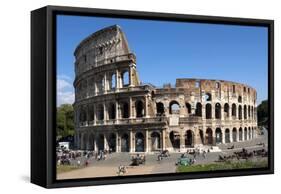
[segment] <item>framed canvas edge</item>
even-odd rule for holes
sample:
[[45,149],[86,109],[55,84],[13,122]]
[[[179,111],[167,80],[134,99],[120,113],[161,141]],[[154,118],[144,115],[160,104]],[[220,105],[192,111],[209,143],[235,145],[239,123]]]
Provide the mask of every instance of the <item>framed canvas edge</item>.
[[[87,8],[54,6],[47,6],[46,9],[46,47],[46,98],[46,126],[41,128],[45,130],[46,138],[46,185],[40,185],[49,188],[67,187],[80,186],[103,185],[113,184],[136,183],[161,181],[184,180],[188,179],[211,178],[219,178],[237,176],[272,174],[274,173],[274,20],[239,18],[195,15],[163,13],[147,12],[133,11]],[[54,149],[55,141],[55,117],[56,81],[56,60],[55,56],[56,46],[55,41],[56,33],[54,28],[55,24],[55,15],[58,13],[77,15],[103,15],[109,17],[117,17],[158,20],[173,21],[181,21],[224,24],[244,25],[263,26],[268,27],[268,52],[268,75],[269,115],[270,113],[269,122],[269,166],[265,169],[255,169],[231,171],[223,171],[183,174],[161,174],[145,175],[122,177],[111,177],[86,179],[64,180],[56,180],[55,167],[55,153]]]

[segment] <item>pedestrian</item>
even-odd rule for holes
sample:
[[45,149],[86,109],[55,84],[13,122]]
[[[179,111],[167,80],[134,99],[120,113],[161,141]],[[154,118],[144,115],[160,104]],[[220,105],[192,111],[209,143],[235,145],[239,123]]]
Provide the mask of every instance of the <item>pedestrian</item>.
[[206,151],[204,149],[203,153],[203,157],[205,160],[206,156]]

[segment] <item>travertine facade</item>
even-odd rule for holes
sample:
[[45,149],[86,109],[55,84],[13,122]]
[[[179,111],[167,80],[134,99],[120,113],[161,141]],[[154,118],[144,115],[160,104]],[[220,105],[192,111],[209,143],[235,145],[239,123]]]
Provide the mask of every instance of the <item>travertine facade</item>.
[[167,149],[171,151],[183,151],[196,145],[213,145],[232,142],[249,140],[255,137],[257,127],[256,98],[256,93],[255,89],[243,84],[220,80],[184,79],[177,79],[175,87],[168,85],[158,88],[150,84],[141,84],[136,67],[136,57],[130,50],[125,36],[120,27],[115,25],[103,29],[94,33],[81,42],[75,50],[75,71],[76,77],[74,82],[75,92],[75,101],[74,105],[75,115],[75,142],[78,149],[97,150],[111,149],[117,152],[150,152],[163,149]]

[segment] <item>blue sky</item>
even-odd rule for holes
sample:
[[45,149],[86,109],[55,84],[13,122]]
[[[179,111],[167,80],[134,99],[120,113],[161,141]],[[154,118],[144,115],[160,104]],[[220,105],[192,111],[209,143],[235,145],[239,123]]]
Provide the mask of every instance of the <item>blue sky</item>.
[[257,103],[267,99],[268,87],[268,54],[267,31],[267,27],[256,27],[232,25],[198,24],[194,23],[168,22],[159,21],[123,19],[77,16],[64,16],[62,15],[57,17],[57,78],[58,82],[57,93],[57,99],[58,105],[65,103],[72,103],[74,97],[72,84],[74,79],[74,57],[73,53],[77,45],[85,38],[94,32],[110,25],[118,24],[122,29],[125,32],[131,51],[135,53],[137,58],[137,69],[141,80],[145,83],[151,83],[157,86],[161,86],[165,83],[170,83],[175,84],[176,78],[195,78],[218,79],[233,81],[247,84],[257,89],[258,97]]

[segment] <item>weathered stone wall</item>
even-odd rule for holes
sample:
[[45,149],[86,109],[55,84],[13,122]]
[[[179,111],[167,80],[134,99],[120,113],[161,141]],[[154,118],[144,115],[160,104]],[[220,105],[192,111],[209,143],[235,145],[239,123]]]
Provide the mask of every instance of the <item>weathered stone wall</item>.
[[75,140],[77,148],[95,150],[111,149],[117,152],[147,152],[165,149],[172,151],[182,151],[201,144],[206,145],[212,145],[237,141],[244,141],[254,138],[257,126],[256,109],[256,93],[255,89],[244,84],[221,80],[185,79],[177,79],[175,88],[168,85],[162,88],[157,88],[151,85],[141,84],[136,69],[136,56],[130,52],[126,37],[119,26],[111,26],[93,34],[81,42],[75,51],[76,60],[75,65],[75,103],[73,104],[75,113]]

